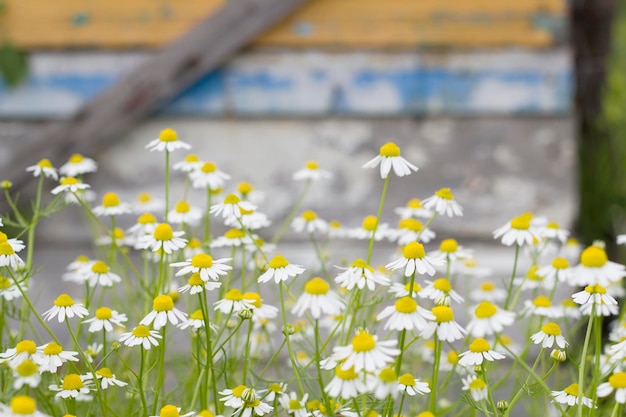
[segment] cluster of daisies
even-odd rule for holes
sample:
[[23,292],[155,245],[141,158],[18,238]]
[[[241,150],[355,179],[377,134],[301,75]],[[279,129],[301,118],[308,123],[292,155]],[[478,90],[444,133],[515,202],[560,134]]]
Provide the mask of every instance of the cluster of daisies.
[[[289,415],[296,416],[391,416],[411,413],[426,417],[460,413],[466,405],[481,413],[507,416],[533,392],[543,391],[543,405],[564,415],[583,408],[621,411],[626,399],[626,321],[621,317],[612,328],[606,346],[601,343],[601,320],[621,314],[617,299],[624,297],[625,266],[609,261],[600,242],[582,250],[564,228],[526,212],[494,231],[494,238],[515,252],[512,273],[506,279],[477,264],[472,251],[449,238],[428,250],[437,235],[428,227],[440,218],[463,216],[463,210],[448,187],[422,200],[412,197],[404,207],[393,208],[398,220],[394,228],[377,216],[367,216],[358,227],[343,227],[339,221],[324,221],[312,210],[296,206],[284,225],[310,238],[317,260],[308,266],[288,261],[278,238],[263,240],[271,221],[261,210],[265,195],[244,181],[226,193],[231,176],[192,153],[165,169],[165,198],[142,194],[133,202],[124,202],[114,191],[103,194],[99,203],[84,177],[98,170],[95,161],[76,154],[57,170],[47,159],[27,168],[39,181],[54,180],[53,201],[81,207],[101,233],[95,240],[98,256],[80,256],[68,265],[62,279],[65,290],[41,313],[31,302],[34,272],[32,259],[21,256],[28,243],[0,232],[0,298],[3,311],[23,321],[36,320],[45,332],[26,336],[31,329],[0,327],[1,416],[124,415],[156,417]],[[363,168],[378,169],[384,184],[380,208],[382,213],[389,179],[412,175],[419,169],[401,156],[398,145],[388,142]],[[326,251],[332,239],[362,240],[362,253],[350,260],[333,261]],[[146,147],[151,151],[169,153],[191,149],[172,129],[166,129]],[[310,160],[292,179],[310,184],[333,178],[332,174]],[[183,175],[186,183],[178,200],[169,201],[169,175]],[[397,247],[382,265],[372,265],[374,247]],[[565,376],[557,379],[564,387],[549,388],[551,374],[559,367]],[[5,219],[16,227],[29,225],[19,213]],[[576,329],[586,329],[584,341],[574,342]],[[192,199],[194,189],[205,199],[204,207]],[[502,384],[512,372],[514,384]],[[35,204],[35,215],[46,211]],[[68,332],[52,331],[59,326]]]

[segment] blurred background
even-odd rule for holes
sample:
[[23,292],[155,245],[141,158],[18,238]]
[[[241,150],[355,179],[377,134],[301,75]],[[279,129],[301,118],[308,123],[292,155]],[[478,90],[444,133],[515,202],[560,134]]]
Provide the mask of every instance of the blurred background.
[[[573,230],[586,244],[597,238],[613,242],[615,234],[626,232],[624,210],[626,203],[624,133],[626,129],[626,7],[616,0],[269,0],[55,0],[2,0],[0,10],[0,72],[0,178],[11,180],[24,199],[37,185],[25,168],[46,157],[58,168],[76,151],[99,161],[100,172],[85,179],[99,196],[112,190],[131,203],[141,191],[162,194],[163,162],[161,156],[143,149],[165,126],[175,129],[201,159],[212,161],[233,177],[230,189],[247,180],[267,195],[261,209],[279,224],[294,202],[302,184],[293,182],[290,175],[312,159],[335,175],[334,181],[314,186],[304,207],[352,227],[377,210],[381,184],[375,172],[360,169],[389,139],[401,145],[403,156],[421,168],[419,173],[404,179],[393,178],[386,213],[414,198],[426,198],[442,187],[449,187],[466,210],[463,219],[437,222],[438,237],[456,237],[462,242],[489,242],[493,230],[524,211],[532,211]],[[52,235],[56,246],[73,246],[82,238],[74,226],[75,216],[67,215],[42,225],[42,239]],[[173,200],[182,197],[183,177],[174,179]],[[173,153],[172,163],[184,159],[185,153]]]

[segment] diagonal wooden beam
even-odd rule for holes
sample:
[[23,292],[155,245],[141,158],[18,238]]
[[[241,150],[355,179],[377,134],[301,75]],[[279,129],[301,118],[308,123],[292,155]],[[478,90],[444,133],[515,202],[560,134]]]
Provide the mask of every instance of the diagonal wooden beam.
[[[94,153],[120,137],[138,122],[213,69],[224,63],[227,59],[308,0],[229,0],[221,8],[179,39],[164,47],[133,71],[82,108],[71,118],[43,128],[16,150],[11,162],[5,169],[5,173],[15,173],[10,180],[22,194],[28,193],[23,187],[32,174],[24,172],[25,167],[34,164],[43,156],[57,162],[63,160],[73,153]],[[1,206],[0,212],[5,212],[7,207]]]

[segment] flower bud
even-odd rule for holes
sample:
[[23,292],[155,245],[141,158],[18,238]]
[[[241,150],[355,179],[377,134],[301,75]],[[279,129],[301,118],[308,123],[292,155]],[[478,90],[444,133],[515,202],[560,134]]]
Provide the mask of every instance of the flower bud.
[[504,400],[499,400],[496,405],[497,409],[501,411],[502,412],[506,411],[509,407],[509,405],[508,401]]
[[7,180],[2,180],[4,181],[0,182],[0,188],[4,189],[8,189],[12,187],[12,183],[11,182]]
[[286,336],[290,336],[294,334],[295,333],[295,329],[293,325],[288,324],[282,327],[282,333]]
[[252,318],[253,314],[252,310],[248,309],[243,309],[238,312],[238,316],[243,320],[248,320]]
[[250,404],[254,403],[257,399],[257,396],[253,388],[246,388],[241,395],[241,399],[246,403],[250,403]]
[[558,362],[563,362],[567,360],[567,357],[566,352],[558,349],[553,349],[550,355],[550,357],[554,360]]

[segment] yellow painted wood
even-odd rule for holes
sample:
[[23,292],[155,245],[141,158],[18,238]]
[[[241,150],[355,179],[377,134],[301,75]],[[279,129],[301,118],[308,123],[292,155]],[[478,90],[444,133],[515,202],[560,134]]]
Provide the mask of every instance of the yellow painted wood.
[[[295,14],[257,39],[257,46],[391,47],[448,46],[470,47],[511,45],[531,47],[545,47],[552,43],[551,33],[532,25],[532,18],[539,13],[564,17],[566,12],[566,0],[312,0]],[[158,47],[180,36],[223,4],[225,0],[5,0],[6,12],[0,19],[0,32],[22,48],[101,47],[108,48]]]

